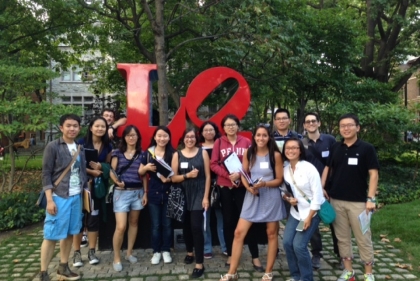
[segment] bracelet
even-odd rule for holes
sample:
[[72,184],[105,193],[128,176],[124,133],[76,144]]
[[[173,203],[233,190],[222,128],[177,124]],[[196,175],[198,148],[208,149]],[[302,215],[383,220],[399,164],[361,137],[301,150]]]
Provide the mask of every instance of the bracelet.
[[367,202],[377,203],[376,202],[376,198],[374,197],[367,197]]
[[183,174],[184,181],[185,180],[187,179],[187,175],[185,174]]

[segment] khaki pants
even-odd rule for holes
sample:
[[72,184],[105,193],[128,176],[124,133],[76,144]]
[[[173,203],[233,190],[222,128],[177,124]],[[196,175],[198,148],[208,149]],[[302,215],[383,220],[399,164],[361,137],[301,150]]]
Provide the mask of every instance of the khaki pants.
[[371,264],[374,260],[374,255],[370,229],[363,235],[361,231],[360,224],[358,218],[360,213],[366,210],[366,203],[362,202],[354,202],[338,200],[331,198],[330,202],[335,210],[336,212],[336,218],[333,225],[338,242],[339,253],[341,258],[353,258],[352,244],[351,237],[351,232],[355,236],[361,260],[366,264]]

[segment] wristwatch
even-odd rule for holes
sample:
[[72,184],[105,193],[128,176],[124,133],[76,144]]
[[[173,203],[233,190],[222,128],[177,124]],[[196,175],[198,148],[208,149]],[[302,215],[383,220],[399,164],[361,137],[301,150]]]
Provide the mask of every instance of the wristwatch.
[[376,198],[374,197],[367,197],[367,202],[377,203],[376,202]]
[[114,130],[116,129],[112,126],[109,126],[110,129]]

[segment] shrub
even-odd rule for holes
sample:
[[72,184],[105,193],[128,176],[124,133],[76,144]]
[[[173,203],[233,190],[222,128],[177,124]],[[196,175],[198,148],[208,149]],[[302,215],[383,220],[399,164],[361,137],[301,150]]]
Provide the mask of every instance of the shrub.
[[44,219],[45,214],[45,210],[39,209],[35,204],[39,194],[32,192],[14,192],[10,193],[0,193],[0,212],[3,216],[0,216],[0,231],[11,229],[20,228],[40,221]]
[[380,173],[378,190],[379,190],[378,198],[379,202],[386,204],[392,204],[412,201],[412,200],[420,198],[420,183],[414,179],[415,171],[414,167],[403,167],[399,165],[391,164],[381,166]]

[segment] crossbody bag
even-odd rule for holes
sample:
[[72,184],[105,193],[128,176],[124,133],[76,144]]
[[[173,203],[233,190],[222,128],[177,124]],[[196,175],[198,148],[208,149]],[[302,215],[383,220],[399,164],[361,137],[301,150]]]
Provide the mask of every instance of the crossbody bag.
[[[57,187],[64,177],[68,172],[73,164],[76,160],[79,154],[81,149],[81,145],[78,145],[78,147],[77,151],[73,156],[72,160],[71,161],[64,171],[61,174],[58,179],[54,182],[52,191],[54,192],[55,188]],[[45,192],[43,189],[40,193],[38,198],[35,204],[40,208],[46,209],[47,201],[46,197]]]

